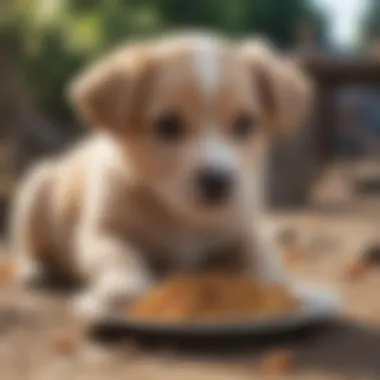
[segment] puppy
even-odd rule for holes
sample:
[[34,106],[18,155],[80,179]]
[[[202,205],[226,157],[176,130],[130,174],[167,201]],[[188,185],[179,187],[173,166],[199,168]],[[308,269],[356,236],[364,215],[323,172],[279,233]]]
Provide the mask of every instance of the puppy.
[[203,269],[206,265],[228,267],[247,272],[265,281],[281,282],[296,291],[301,289],[280,265],[274,242],[263,224],[263,191],[266,158],[269,147],[280,133],[289,133],[300,123],[309,108],[311,97],[310,85],[300,69],[262,43],[255,41],[237,44],[212,35],[199,33],[125,46],[99,62],[75,79],[70,89],[70,96],[82,117],[97,129],[91,136],[63,155],[38,164],[23,181],[15,203],[12,233],[13,248],[19,259],[20,276],[27,279],[47,273],[84,279],[88,290],[82,295],[80,305],[97,315],[110,311],[121,300],[132,300],[150,287],[159,277],[171,272]]

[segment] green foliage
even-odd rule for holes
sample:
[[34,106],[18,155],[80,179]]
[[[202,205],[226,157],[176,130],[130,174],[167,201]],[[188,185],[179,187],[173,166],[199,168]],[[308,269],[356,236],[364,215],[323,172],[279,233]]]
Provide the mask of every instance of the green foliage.
[[148,36],[170,30],[194,27],[213,29],[237,37],[255,34],[264,34],[281,46],[287,47],[292,44],[296,26],[301,20],[311,19],[317,22],[322,39],[325,28],[322,16],[308,5],[308,0],[117,0],[1,0],[5,5],[0,21],[19,36],[22,68],[41,105],[53,116],[65,120],[70,115],[63,96],[67,81],[80,67],[120,42],[138,36]]

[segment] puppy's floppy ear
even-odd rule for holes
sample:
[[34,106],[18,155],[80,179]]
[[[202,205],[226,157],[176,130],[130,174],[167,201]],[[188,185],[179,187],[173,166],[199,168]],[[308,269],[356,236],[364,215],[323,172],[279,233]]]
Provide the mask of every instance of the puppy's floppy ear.
[[129,124],[133,123],[136,114],[142,106],[144,99],[147,95],[147,88],[152,70],[152,61],[149,56],[148,50],[141,46],[126,46],[118,50],[108,57],[98,62],[74,79],[69,89],[69,95],[74,104],[78,109],[81,115],[89,122],[102,128],[110,130],[117,133],[123,131]]
[[293,131],[303,120],[310,110],[312,102],[313,96],[312,84],[300,68],[291,59],[281,56],[272,49],[267,42],[259,41],[247,42],[241,48],[241,53],[244,59],[247,63],[252,73],[254,85],[257,90],[263,113],[263,120],[272,133],[285,133]]

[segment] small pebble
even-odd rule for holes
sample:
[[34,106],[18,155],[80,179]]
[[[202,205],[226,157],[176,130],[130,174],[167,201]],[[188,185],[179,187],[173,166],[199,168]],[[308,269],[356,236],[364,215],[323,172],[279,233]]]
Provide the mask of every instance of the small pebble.
[[289,350],[280,350],[269,353],[263,357],[262,363],[262,367],[263,371],[268,372],[274,374],[285,374],[289,372],[294,366],[295,362],[295,358],[294,353]]
[[368,265],[362,260],[357,260],[348,264],[345,269],[345,275],[346,279],[351,280],[356,280],[362,278],[367,271],[368,269]]
[[123,343],[120,348],[120,352],[124,355],[123,356],[130,358],[135,358],[139,356],[140,353],[141,355],[141,348],[137,342],[131,339],[128,341]]
[[53,348],[56,353],[66,356],[74,354],[77,351],[78,347],[78,342],[76,338],[70,334],[68,333],[60,332],[62,333],[57,333],[53,336],[52,341]]

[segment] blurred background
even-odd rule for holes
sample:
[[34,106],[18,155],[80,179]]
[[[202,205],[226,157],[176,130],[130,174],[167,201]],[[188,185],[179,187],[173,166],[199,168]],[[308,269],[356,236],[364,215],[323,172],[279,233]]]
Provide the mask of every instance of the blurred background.
[[271,203],[278,206],[300,206],[310,198],[310,189],[325,171],[326,164],[335,163],[337,157],[348,159],[374,158],[380,146],[380,96],[376,81],[380,76],[380,3],[376,0],[343,0],[331,2],[327,0],[191,0],[1,0],[0,8],[0,214],[3,221],[17,178],[37,158],[58,151],[87,131],[77,122],[65,97],[65,86],[75,72],[98,56],[104,54],[114,46],[127,40],[190,27],[200,27],[219,31],[236,39],[259,34],[268,37],[287,54],[297,54],[317,83],[317,98],[315,113],[292,142],[280,142],[273,152],[273,163],[268,192]]
[[[316,82],[316,100],[313,112],[295,135],[281,141],[273,148],[267,194],[276,222],[289,228],[283,236],[291,247],[288,262],[297,273],[340,288],[344,298],[344,323],[317,339],[310,339],[298,346],[300,379],[307,379],[301,374],[332,373],[339,375],[330,379],[379,379],[380,325],[380,305],[377,290],[380,285],[380,267],[375,265],[370,269],[364,255],[369,252],[372,263],[379,264],[380,249],[378,244],[380,221],[380,0],[0,0],[0,231],[5,229],[7,212],[19,177],[35,160],[59,151],[87,133],[86,127],[77,121],[65,97],[66,84],[78,70],[120,43],[128,40],[191,27],[215,30],[237,39],[259,35],[267,36],[286,54],[296,57]],[[13,379],[18,370],[22,379],[59,379],[63,378],[40,374],[43,369],[51,369],[58,352],[66,354],[74,350],[69,337],[78,325],[64,311],[62,301],[1,285],[2,273],[0,269],[0,378]],[[238,376],[236,367],[222,368],[220,378],[251,379],[254,374],[250,360],[248,376]],[[155,370],[159,379],[170,369],[176,373],[174,378],[182,378],[181,365],[171,367],[163,362]],[[121,356],[118,366],[112,361],[113,370],[120,369],[120,376],[113,379],[124,379],[126,356]],[[85,368],[82,372],[92,379],[109,378],[108,368],[102,378]],[[134,360],[127,363],[139,373],[146,363]],[[198,379],[211,379],[204,367],[199,366]]]
[[[127,40],[190,27],[200,27],[219,31],[236,39],[259,34],[268,37],[287,54],[297,54],[316,80],[318,92],[315,114],[292,143],[282,141],[273,153],[273,174],[270,178],[268,191],[271,204],[279,206],[298,206],[310,198],[310,188],[320,177],[327,161],[330,165],[338,157],[350,158],[375,157],[380,146],[380,94],[375,83],[380,74],[380,3],[376,0],[343,0],[331,2],[323,0],[193,0],[2,0],[0,6],[0,217],[3,221],[17,178],[37,158],[58,151],[87,131],[77,122],[65,97],[65,88],[72,75],[89,62],[118,44]],[[297,171],[293,170],[289,181],[289,169],[295,166],[299,167]]]

